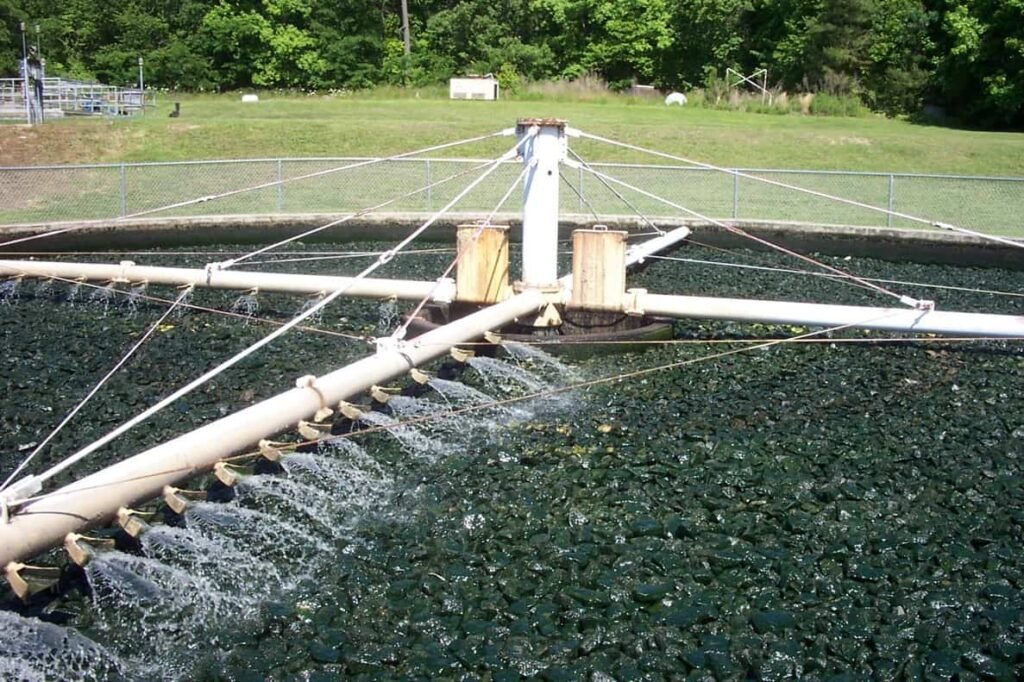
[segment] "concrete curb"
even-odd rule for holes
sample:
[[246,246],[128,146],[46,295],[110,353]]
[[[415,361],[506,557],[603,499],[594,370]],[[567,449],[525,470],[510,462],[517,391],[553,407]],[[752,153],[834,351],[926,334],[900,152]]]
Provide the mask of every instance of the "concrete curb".
[[[10,225],[0,226],[0,241],[46,233],[64,231],[54,237],[0,247],[0,253],[22,253],[121,248],[125,249],[232,243],[261,243],[293,236],[338,219],[348,214],[293,214],[237,215],[82,221]],[[1024,259],[1017,250],[975,236],[937,230],[797,223],[774,221],[740,220],[729,222],[760,237],[798,251],[893,260],[1024,269]],[[370,215],[327,229],[307,239],[311,242],[393,240],[405,236],[430,216],[426,213],[388,213]],[[686,219],[657,219],[658,226],[664,229],[685,225],[694,230],[693,242],[728,248],[764,248],[705,221]],[[453,241],[457,225],[487,218],[484,213],[454,213],[444,216],[423,235],[427,241]],[[594,222],[587,214],[569,214],[560,217],[560,238],[568,239],[573,228],[593,226]],[[650,231],[636,216],[609,216],[601,221],[609,227]],[[495,215],[494,222],[511,225],[511,240],[521,240],[519,213]]]

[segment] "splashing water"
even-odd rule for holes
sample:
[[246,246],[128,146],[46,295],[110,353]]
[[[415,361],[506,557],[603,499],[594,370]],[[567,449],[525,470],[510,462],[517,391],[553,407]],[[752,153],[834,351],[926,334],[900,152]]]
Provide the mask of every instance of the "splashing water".
[[333,551],[333,545],[324,538],[299,525],[276,514],[242,507],[237,504],[220,504],[200,501],[190,506],[184,515],[188,524],[202,529],[204,533],[226,535],[245,545],[248,551],[276,564],[280,562],[294,562],[313,558],[319,554]]
[[[320,303],[324,298],[323,294],[304,301],[295,314],[297,317],[305,313]],[[314,325],[320,325],[323,321],[323,308],[319,308],[310,318],[307,319],[307,323]]]
[[[191,664],[191,651],[217,641],[217,632],[223,632],[221,625],[229,619],[237,624],[253,616],[257,596],[248,597],[227,591],[214,579],[152,558],[113,551],[97,552],[84,570],[92,589],[93,600],[98,618],[90,624],[90,629],[99,635],[99,639],[131,660],[152,660],[153,652],[160,651],[160,676],[179,677]],[[125,621],[133,623],[132,629],[123,627]]]
[[54,297],[54,288],[55,280],[51,279],[42,279],[36,285],[34,293],[35,297],[42,299],[50,299]]
[[522,367],[489,357],[481,356],[475,356],[468,359],[468,364],[491,386],[505,394],[513,393],[518,389],[525,389],[531,392],[541,392],[551,388],[550,384],[532,374]]
[[98,680],[121,679],[129,673],[128,665],[104,648],[72,630],[5,611],[0,611],[0,679],[35,681],[63,679]]
[[[361,543],[357,530],[365,514],[391,514],[397,486],[391,472],[350,439],[321,443],[319,452],[290,453],[281,458],[284,474],[249,476],[239,482],[236,501],[223,504],[197,501],[185,512],[185,527],[154,526],[140,537],[143,556],[113,552],[98,553],[85,571],[94,590],[92,610],[84,628],[101,646],[70,630],[0,612],[0,679],[183,679],[194,673],[197,658],[214,648],[229,650],[234,642],[219,638],[257,621],[263,602],[297,591],[329,561]],[[383,429],[417,459],[428,463],[453,452],[458,439],[480,424],[489,429],[509,419],[443,418],[454,408],[491,405],[493,397],[463,383],[433,378],[429,384],[437,394],[419,398],[395,396],[389,402],[393,416],[375,411],[362,414],[362,423]],[[513,394],[544,390],[549,384],[536,374],[548,364],[530,354],[520,365],[477,357],[471,363],[480,376]],[[440,433],[436,437],[395,419],[436,416]],[[530,418],[532,411],[519,407],[487,407],[487,414]],[[462,519],[467,531],[477,532],[485,517],[471,514]],[[246,294],[251,303],[245,314],[256,314],[255,294]],[[78,298],[77,283],[68,299]]]
[[492,430],[501,427],[496,420],[487,416],[484,410],[474,414],[459,414],[456,419],[451,410],[451,403],[442,396],[443,404],[435,401],[399,395],[391,397],[387,404],[391,414],[401,421],[408,419],[416,420],[416,427],[433,435],[442,435],[447,438],[464,436],[481,429]]
[[14,305],[20,300],[20,292],[21,278],[12,278],[0,283],[0,305]]
[[227,588],[236,594],[245,594],[251,581],[271,579],[280,583],[281,576],[274,564],[259,559],[243,549],[239,549],[231,539],[209,533],[198,527],[183,528],[158,524],[141,535],[140,541],[146,556],[183,567],[191,573],[200,575],[216,582],[220,588]]
[[[487,394],[477,389],[459,382],[446,380],[434,377],[428,380],[428,385],[444,398],[451,405],[455,408],[476,407],[490,404],[494,402],[493,398]],[[528,419],[531,415],[530,411],[518,406],[506,405],[488,407],[488,410],[508,418],[519,420]],[[492,423],[495,427],[501,427],[499,423],[493,420],[488,420],[484,423],[489,427]]]
[[344,537],[343,529],[337,518],[339,510],[335,508],[333,495],[329,491],[276,475],[256,475],[242,478],[235,488],[240,500],[259,506],[265,511],[273,511],[290,518],[300,515],[317,526],[322,534],[337,537]]
[[115,293],[113,285],[93,289],[89,297],[89,302],[102,307],[102,316],[106,316],[109,311],[110,305]]
[[381,301],[378,307],[378,321],[376,331],[376,336],[383,336],[388,335],[399,320],[399,312],[397,299],[389,298]]
[[570,393],[558,392],[549,393],[554,385],[524,367],[519,365],[484,356],[476,356],[468,359],[468,363],[491,388],[513,397],[525,397],[532,393],[538,393],[542,395],[529,397],[530,410],[534,413],[541,411],[556,411],[564,413],[575,405]]
[[70,284],[66,298],[66,302],[73,307],[77,304],[81,296],[81,291],[82,283],[77,281],[71,284]]
[[172,313],[172,316],[179,319],[185,316],[189,311],[189,307],[192,302],[194,294],[194,288],[190,286]]
[[384,508],[394,488],[394,482],[391,476],[358,445],[349,441],[340,441],[335,450],[346,455],[345,459],[310,453],[297,453],[289,454],[281,460],[282,466],[291,477],[309,484],[313,482],[326,483],[334,505],[343,507],[345,514],[336,515],[332,523],[353,528],[361,515]]
[[133,607],[139,609],[143,618],[183,617],[182,611],[189,610],[192,618],[203,620],[218,612],[228,615],[232,600],[215,583],[204,576],[168,564],[154,558],[129,554],[117,551],[96,552],[85,568],[96,603],[113,605],[122,610]]
[[125,307],[127,315],[131,317],[137,314],[143,302],[143,297],[146,293],[148,289],[148,282],[142,282],[131,285],[128,295],[125,299]]
[[250,319],[256,316],[259,310],[259,303],[256,293],[248,292],[237,297],[230,308],[230,312],[242,315]]
[[511,357],[521,364],[549,372],[562,381],[578,381],[582,378],[579,372],[574,368],[565,364],[555,357],[541,349],[531,345],[517,342],[503,341],[501,346],[507,353]]
[[437,441],[427,437],[417,429],[410,426],[402,425],[394,418],[381,412],[367,411],[360,415],[359,420],[372,427],[379,427],[396,440],[406,452],[421,459],[433,460],[448,453],[448,450]]
[[392,397],[388,400],[387,405],[395,416],[405,418],[428,417],[437,417],[439,422],[442,419],[444,414],[448,411],[436,403],[426,400],[422,400],[407,396],[397,395]]

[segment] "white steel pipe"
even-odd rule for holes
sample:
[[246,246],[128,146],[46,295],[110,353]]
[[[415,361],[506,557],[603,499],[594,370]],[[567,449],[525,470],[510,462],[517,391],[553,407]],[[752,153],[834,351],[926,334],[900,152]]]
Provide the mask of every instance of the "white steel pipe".
[[331,406],[406,373],[420,364],[443,355],[456,343],[469,341],[519,318],[534,314],[545,303],[544,294],[532,289],[431,331],[393,349],[385,350],[316,379],[312,386],[292,389],[228,416],[106,468],[17,508],[8,523],[0,524],[0,568],[12,561],[24,561],[51,547],[60,544],[69,532],[81,532],[111,521],[120,507],[130,508],[160,495],[164,486],[176,484],[212,467],[221,459],[252,446],[255,442],[294,427],[300,420],[307,419],[326,405]]
[[680,227],[648,240],[633,245],[626,251],[626,268],[643,263],[645,258],[670,247],[685,239],[692,231],[687,227]]
[[530,137],[521,147],[521,152],[527,171],[525,178],[522,217],[522,280],[529,286],[549,286],[557,283],[558,228],[559,208],[560,164],[565,155],[565,122],[552,119],[521,119],[517,125],[517,135]]
[[454,281],[445,279],[439,286],[436,282],[368,278],[357,280],[347,277],[225,270],[215,268],[199,269],[137,265],[129,261],[113,264],[59,262],[55,261],[0,260],[0,276],[13,275],[106,281],[114,280],[179,286],[192,285],[199,287],[238,290],[259,289],[266,292],[304,294],[330,293],[340,289],[347,289],[345,295],[354,297],[381,298],[393,296],[403,300],[422,300],[429,297],[436,302],[451,302],[455,292]]
[[834,305],[794,302],[649,294],[640,290],[632,290],[626,294],[632,312],[673,317],[726,320],[746,322],[788,324],[821,327],[848,326],[867,329],[964,336],[1024,337],[1024,316],[909,309]]

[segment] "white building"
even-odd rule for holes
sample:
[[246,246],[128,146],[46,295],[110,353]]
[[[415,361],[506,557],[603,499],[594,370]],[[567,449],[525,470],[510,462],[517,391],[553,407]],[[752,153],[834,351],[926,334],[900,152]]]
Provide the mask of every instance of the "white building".
[[471,76],[450,78],[450,99],[464,99],[495,100],[499,99],[499,85],[497,79],[490,75],[484,76]]

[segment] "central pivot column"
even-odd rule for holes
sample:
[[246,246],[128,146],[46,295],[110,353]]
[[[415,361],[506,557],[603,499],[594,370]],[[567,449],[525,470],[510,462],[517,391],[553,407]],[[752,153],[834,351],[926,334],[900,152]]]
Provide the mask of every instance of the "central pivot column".
[[560,180],[559,165],[564,160],[566,152],[565,122],[558,119],[528,119],[517,121],[516,133],[520,140],[526,138],[521,147],[521,153],[526,169],[523,206],[522,271],[522,281],[525,286],[543,288],[558,286],[557,250],[558,244],[559,190]]

